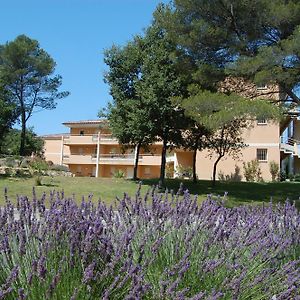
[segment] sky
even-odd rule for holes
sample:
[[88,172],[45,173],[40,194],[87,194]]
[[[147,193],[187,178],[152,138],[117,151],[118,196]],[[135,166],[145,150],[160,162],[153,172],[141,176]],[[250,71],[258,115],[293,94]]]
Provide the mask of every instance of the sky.
[[111,98],[108,85],[103,82],[103,75],[107,68],[103,60],[103,51],[114,45],[124,45],[137,34],[142,34],[144,29],[151,23],[153,11],[160,2],[169,2],[165,0],[25,0],[6,0],[1,2],[0,33],[0,45],[15,39],[19,34],[24,34],[31,38],[39,41],[40,45],[56,62],[56,73],[62,76],[63,82],[60,91],[69,91],[70,95],[66,98],[58,100],[56,109],[37,112],[28,120],[28,125],[34,127],[34,131],[39,135],[69,132],[62,122],[71,121],[97,119],[98,111],[107,105]]

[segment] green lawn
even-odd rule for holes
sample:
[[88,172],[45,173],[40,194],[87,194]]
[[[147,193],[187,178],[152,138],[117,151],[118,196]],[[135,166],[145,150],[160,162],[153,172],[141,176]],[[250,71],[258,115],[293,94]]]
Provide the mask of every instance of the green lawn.
[[[294,200],[300,204],[300,183],[292,182],[268,183],[226,182],[217,182],[216,186],[212,189],[210,181],[200,181],[196,184],[186,180],[175,180],[166,180],[166,186],[171,190],[177,191],[181,182],[193,195],[199,195],[199,201],[205,199],[207,194],[219,195],[223,196],[224,192],[228,192],[228,199],[227,204],[231,206],[247,203],[253,203],[270,202],[271,196],[274,202],[278,201],[283,202],[288,198]],[[76,201],[80,202],[83,196],[87,196],[92,193],[94,201],[98,201],[99,198],[107,203],[113,203],[116,197],[122,197],[125,192],[133,197],[139,184],[131,180],[119,179],[76,177],[72,178],[66,177],[57,177],[52,179],[49,177],[43,177],[42,181],[43,185],[34,187],[39,198],[43,192],[49,193],[52,189],[59,192],[63,190],[66,196],[71,196],[75,194]],[[7,187],[9,198],[14,202],[17,195],[26,195],[30,197],[32,194],[32,189],[35,183],[34,178],[16,178],[0,177],[0,189],[3,196],[4,194],[4,188]],[[142,193],[158,183],[158,180],[143,180]],[[4,197],[0,196],[0,205],[4,204]]]

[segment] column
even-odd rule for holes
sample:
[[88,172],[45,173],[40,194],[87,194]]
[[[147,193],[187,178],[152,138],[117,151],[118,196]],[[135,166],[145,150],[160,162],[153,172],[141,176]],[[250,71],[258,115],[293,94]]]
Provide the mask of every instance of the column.
[[99,166],[100,150],[100,133],[101,133],[99,130],[98,134],[97,145],[97,149],[96,164],[96,173],[95,175],[97,179],[99,176]]
[[134,165],[137,158],[137,146],[136,144],[135,148],[134,152],[135,150],[134,154],[134,158],[133,165]]
[[63,165],[63,161],[64,149],[64,137],[62,134],[61,139],[61,145],[60,160],[60,165]]
[[177,154],[175,150],[174,153],[174,174],[173,178],[176,178],[177,177],[176,173],[178,166]]

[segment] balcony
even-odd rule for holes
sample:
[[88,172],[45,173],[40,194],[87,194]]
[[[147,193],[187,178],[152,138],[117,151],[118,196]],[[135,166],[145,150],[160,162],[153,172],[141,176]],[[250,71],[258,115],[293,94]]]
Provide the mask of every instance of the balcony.
[[64,144],[67,145],[93,145],[97,144],[98,139],[98,135],[96,134],[94,135],[71,135],[67,137],[64,138]]
[[115,138],[110,134],[101,134],[100,137],[100,144],[113,145],[118,145],[119,143],[117,139]]
[[[100,154],[99,159],[99,164],[122,165],[134,165],[134,154]],[[63,163],[68,164],[96,164],[97,160],[97,154],[89,154],[85,155],[81,154],[72,154],[70,155],[64,155],[63,159]],[[159,155],[144,154],[139,156],[139,165],[161,165],[161,156]]]
[[[110,164],[127,165],[133,165],[134,163],[134,154],[100,154],[99,159],[99,164]],[[96,155],[94,155],[95,163],[96,161]]]
[[161,165],[161,155],[141,154],[143,155],[139,155],[139,165]]
[[64,155],[63,158],[63,163],[66,164],[94,164],[96,163],[96,159],[93,158],[93,155],[88,155],[76,154],[73,154],[69,155]]
[[[67,145],[94,145],[98,143],[98,134],[95,134],[91,135],[71,135],[64,138],[64,144]],[[114,138],[111,134],[101,134],[100,137],[100,144],[116,145],[118,144],[118,140]]]

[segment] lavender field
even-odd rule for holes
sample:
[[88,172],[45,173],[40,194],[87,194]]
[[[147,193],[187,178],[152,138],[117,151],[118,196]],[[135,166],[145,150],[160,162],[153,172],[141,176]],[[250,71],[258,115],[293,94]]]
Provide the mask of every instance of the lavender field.
[[125,193],[124,198],[116,200],[115,206],[108,207],[103,203],[93,204],[90,197],[83,199],[81,205],[77,205],[73,199],[65,198],[62,193],[53,193],[37,198],[34,192],[32,198],[20,197],[15,208],[6,196],[6,206],[0,209],[0,285],[0,299],[174,299],[300,299],[300,215],[294,205],[287,202],[283,205],[251,206],[227,208],[221,200],[215,201],[209,198],[199,206],[196,199],[191,197],[188,191],[161,194],[154,188],[144,195],[138,190],[134,199],[129,198]]

